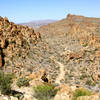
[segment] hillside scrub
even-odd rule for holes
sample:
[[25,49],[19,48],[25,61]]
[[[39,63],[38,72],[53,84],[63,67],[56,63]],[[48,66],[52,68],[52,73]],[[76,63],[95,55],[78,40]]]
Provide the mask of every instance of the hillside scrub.
[[2,94],[9,94],[11,91],[11,87],[13,75],[11,74],[5,74],[5,73],[0,71],[0,89]]
[[58,90],[54,88],[56,87],[55,86],[51,84],[46,84],[42,85],[38,85],[37,87],[34,87],[35,94],[33,95],[37,98],[39,99],[37,100],[50,100],[50,98],[53,98],[56,94]]

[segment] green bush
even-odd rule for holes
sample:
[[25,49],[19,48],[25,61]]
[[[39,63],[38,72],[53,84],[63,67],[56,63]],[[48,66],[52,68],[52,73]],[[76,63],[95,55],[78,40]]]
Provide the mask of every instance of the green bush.
[[82,74],[80,77],[81,80],[84,80],[82,79],[89,77],[85,74]]
[[56,94],[58,90],[54,88],[56,87],[50,84],[46,84],[44,85],[39,85],[36,87],[34,87],[35,94],[33,95],[39,100],[50,100],[50,98],[53,98]]
[[76,99],[80,96],[87,96],[91,95],[91,92],[86,89],[82,88],[78,88],[80,89],[76,89],[73,93],[73,100],[78,100]]
[[24,77],[20,78],[19,78],[16,84],[17,84],[18,87],[24,86],[28,86],[29,84],[29,79],[28,79]]
[[13,75],[11,74],[6,74],[0,71],[0,89],[2,94],[9,94],[11,91],[11,87]]
[[88,46],[88,43],[84,43],[86,44],[83,44],[83,48],[84,47]]

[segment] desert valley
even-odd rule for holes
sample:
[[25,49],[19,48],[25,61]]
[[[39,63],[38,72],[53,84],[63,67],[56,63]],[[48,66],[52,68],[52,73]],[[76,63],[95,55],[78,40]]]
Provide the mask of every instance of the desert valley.
[[38,28],[33,28],[33,24],[25,23],[24,25],[14,23],[9,21],[7,17],[0,17],[0,100],[100,100],[100,18],[84,17],[85,16],[73,15],[69,14],[63,19],[58,21],[48,22],[45,24],[34,24]]

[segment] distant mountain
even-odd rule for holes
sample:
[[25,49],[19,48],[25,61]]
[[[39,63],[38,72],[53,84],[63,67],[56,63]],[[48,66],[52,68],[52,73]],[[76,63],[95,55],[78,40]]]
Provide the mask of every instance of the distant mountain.
[[53,23],[57,21],[58,20],[35,20],[37,21],[32,21],[25,23],[20,23],[21,25],[25,25],[26,27],[26,25],[30,27],[39,28],[41,26],[48,25],[49,23]]
[[[38,31],[40,31],[40,33],[47,33],[52,34],[50,33],[59,34],[63,34],[68,32],[71,28],[75,26],[76,28],[76,25],[78,29],[78,25],[80,27],[81,25],[82,29],[81,27],[82,30],[83,26],[85,27],[88,26],[86,27],[90,26],[93,27],[91,26],[95,27],[100,25],[100,18],[88,17],[83,16],[79,15],[73,15],[69,14],[66,16],[67,17],[61,20],[57,21],[54,23],[48,24],[50,25],[41,26]],[[77,32],[77,29],[76,30]]]

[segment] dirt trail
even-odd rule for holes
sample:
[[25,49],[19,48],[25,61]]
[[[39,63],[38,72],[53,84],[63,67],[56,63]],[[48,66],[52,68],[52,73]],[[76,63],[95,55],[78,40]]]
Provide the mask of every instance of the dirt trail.
[[64,68],[66,67],[60,62],[55,60],[54,59],[55,63],[57,63],[58,64],[60,68],[60,72],[57,78],[56,79],[55,83],[61,84],[61,82],[59,81],[64,80],[65,74]]

